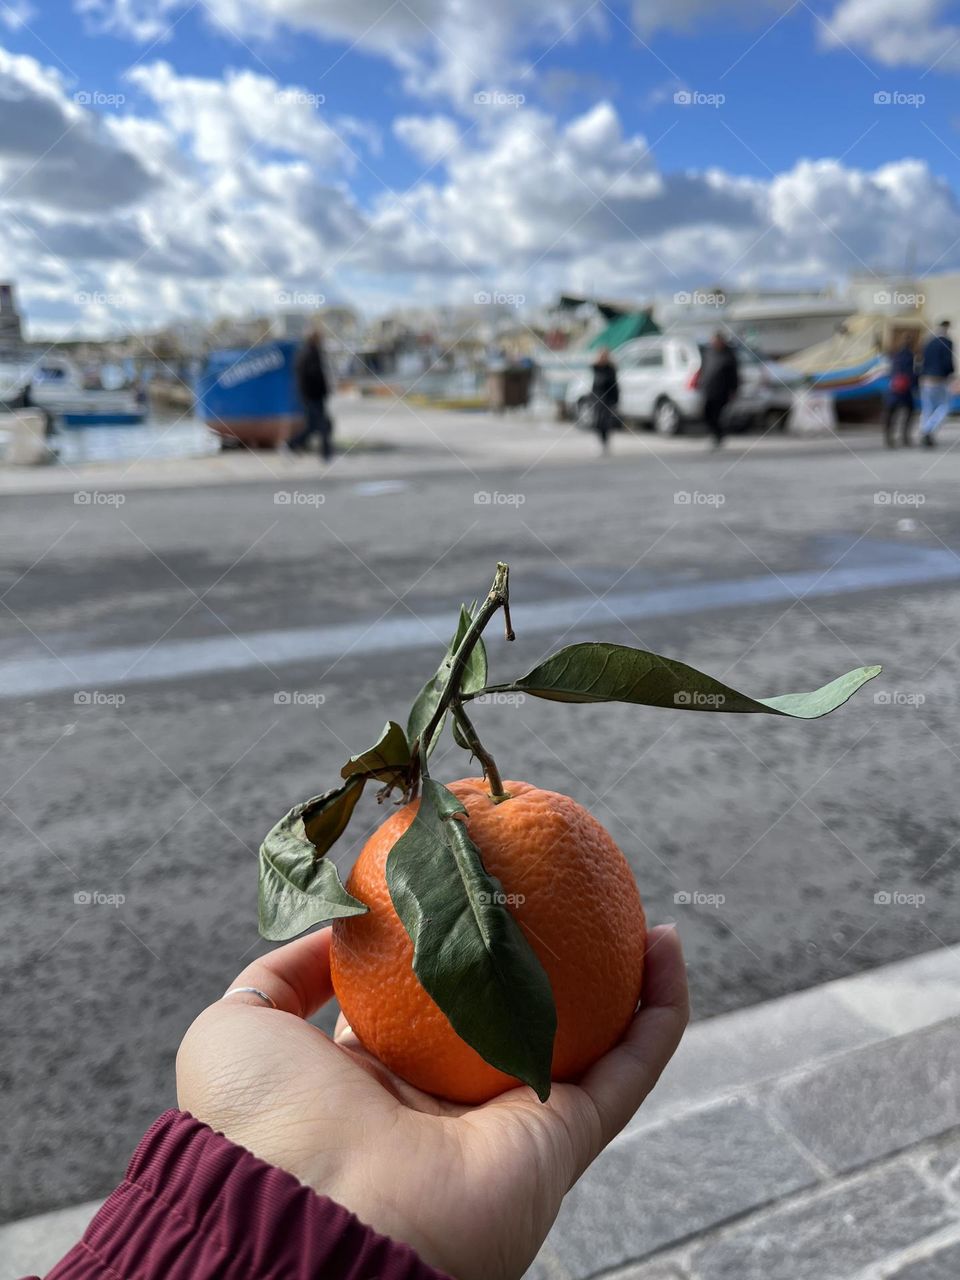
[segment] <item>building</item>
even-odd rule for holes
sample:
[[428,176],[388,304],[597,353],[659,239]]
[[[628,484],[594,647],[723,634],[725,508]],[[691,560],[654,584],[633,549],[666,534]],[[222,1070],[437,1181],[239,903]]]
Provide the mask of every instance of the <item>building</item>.
[[0,285],[0,359],[9,360],[18,358],[22,354],[23,340],[21,315],[18,310],[14,284],[3,281]]

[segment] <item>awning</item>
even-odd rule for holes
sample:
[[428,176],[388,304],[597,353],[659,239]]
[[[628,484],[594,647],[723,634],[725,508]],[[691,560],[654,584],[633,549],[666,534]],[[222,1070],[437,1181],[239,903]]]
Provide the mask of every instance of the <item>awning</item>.
[[649,310],[627,314],[616,318],[599,333],[589,344],[591,351],[603,348],[615,349],[627,342],[640,337],[658,335],[661,331],[654,321]]

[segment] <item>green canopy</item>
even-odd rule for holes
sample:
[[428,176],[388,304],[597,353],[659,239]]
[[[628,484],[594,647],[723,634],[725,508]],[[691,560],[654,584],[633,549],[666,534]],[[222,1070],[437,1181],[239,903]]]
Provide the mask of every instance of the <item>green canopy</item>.
[[606,348],[614,349],[638,337],[658,335],[661,331],[654,321],[649,311],[642,311],[622,315],[611,321],[588,345],[591,350]]

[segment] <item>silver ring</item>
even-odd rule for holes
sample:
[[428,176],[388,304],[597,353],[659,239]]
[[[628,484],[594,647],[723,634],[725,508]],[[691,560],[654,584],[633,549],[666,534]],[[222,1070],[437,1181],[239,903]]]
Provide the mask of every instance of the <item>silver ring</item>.
[[221,999],[225,999],[231,995],[243,993],[246,994],[254,994],[262,1000],[270,1007],[275,1010],[278,1008],[277,1004],[267,993],[260,989],[252,986],[242,986],[228,990]]

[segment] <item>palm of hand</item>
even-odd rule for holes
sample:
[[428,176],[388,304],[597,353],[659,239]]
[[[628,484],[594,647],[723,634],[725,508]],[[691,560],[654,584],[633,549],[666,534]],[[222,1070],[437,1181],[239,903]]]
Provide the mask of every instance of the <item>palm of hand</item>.
[[540,1104],[531,1090],[521,1087],[474,1109],[440,1101],[404,1083],[364,1050],[341,1019],[334,1041],[303,1019],[329,997],[328,933],[312,934],[255,962],[237,981],[267,990],[280,1008],[273,1011],[254,996],[234,996],[207,1008],[187,1031],[177,1063],[179,1105],[227,1137],[348,1208],[376,1230],[412,1245],[425,1261],[461,1280],[516,1280],[532,1261],[558,1212],[564,1194],[639,1105],[676,1047],[686,1021],[686,991],[680,945],[671,929],[652,932],[644,1005],[622,1043],[596,1065],[579,1085],[555,1085],[548,1104]]

